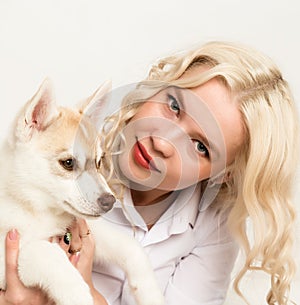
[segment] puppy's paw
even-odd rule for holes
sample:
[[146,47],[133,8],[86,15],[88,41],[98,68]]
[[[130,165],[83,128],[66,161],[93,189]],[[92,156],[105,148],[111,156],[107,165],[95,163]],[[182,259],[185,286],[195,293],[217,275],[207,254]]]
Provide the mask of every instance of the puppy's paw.
[[159,290],[156,285],[155,288],[152,284],[148,286],[136,285],[133,287],[131,287],[132,292],[134,295],[136,299],[138,305],[164,305],[165,303],[164,297],[160,290]]
[[52,297],[54,300],[56,305],[93,305],[93,299],[91,295],[90,290],[88,286],[85,282],[81,281],[76,282],[72,281],[67,282],[66,280],[65,285],[64,285],[60,287],[60,290],[55,293],[52,290]]
[[165,303],[163,296],[156,296],[158,297],[153,296],[151,297],[144,297],[142,300],[138,301],[137,300],[138,304],[139,305],[164,305]]
[[2,291],[6,290],[6,283],[3,279],[3,281],[0,280],[0,291]]
[[4,269],[1,269],[0,267],[0,288],[1,290],[5,290],[6,288],[6,284],[5,273]]
[[138,302],[139,305],[164,305],[165,303],[164,298],[162,296],[158,296],[158,297],[145,298],[141,301]]
[[60,300],[60,303],[55,303],[58,305],[94,305],[93,299],[91,295],[91,294],[74,294],[67,299],[69,300],[65,300],[63,304]]

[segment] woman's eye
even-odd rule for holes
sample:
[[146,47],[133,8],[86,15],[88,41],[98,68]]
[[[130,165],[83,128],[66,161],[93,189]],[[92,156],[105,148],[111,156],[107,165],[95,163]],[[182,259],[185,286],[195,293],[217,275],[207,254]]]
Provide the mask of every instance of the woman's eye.
[[194,140],[195,147],[197,151],[198,152],[208,158],[209,156],[209,152],[205,145],[203,144],[204,143],[198,140]]
[[177,114],[181,113],[180,112],[180,107],[178,102],[175,97],[169,94],[168,95],[168,104],[171,111]]
[[60,165],[65,169],[69,171],[72,171],[74,169],[75,165],[75,159],[71,158],[63,160],[59,160]]

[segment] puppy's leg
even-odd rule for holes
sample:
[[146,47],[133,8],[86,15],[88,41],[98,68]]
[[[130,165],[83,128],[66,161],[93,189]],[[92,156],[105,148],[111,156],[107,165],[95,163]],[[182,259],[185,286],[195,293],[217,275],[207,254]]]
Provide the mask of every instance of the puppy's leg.
[[146,254],[140,245],[133,238],[118,231],[113,228],[107,223],[101,219],[96,221],[92,221],[89,225],[94,235],[96,246],[95,260],[105,262],[116,264],[124,271],[127,277],[130,288],[136,300],[139,305],[160,305],[164,304],[164,298],[157,284],[153,270],[149,260]]
[[38,286],[47,292],[50,297],[54,300],[57,305],[93,305],[93,301],[88,286],[84,281],[79,273],[69,261],[66,255],[58,245],[45,241],[34,241],[27,244],[20,248],[19,261],[19,275],[24,285],[29,287]]

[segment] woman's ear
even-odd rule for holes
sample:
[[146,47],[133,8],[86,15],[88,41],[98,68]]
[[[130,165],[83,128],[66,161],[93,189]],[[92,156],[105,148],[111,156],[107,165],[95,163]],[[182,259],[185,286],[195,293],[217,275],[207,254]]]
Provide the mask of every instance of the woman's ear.
[[208,183],[208,187],[212,187],[211,188],[217,185],[220,185],[229,181],[232,179],[232,171],[230,169],[227,169],[223,170],[219,173],[209,179]]

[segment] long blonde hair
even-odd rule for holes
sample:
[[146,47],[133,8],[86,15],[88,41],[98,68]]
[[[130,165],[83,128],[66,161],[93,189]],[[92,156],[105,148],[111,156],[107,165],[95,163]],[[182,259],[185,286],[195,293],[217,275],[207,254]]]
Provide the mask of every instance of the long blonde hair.
[[[234,235],[240,243],[245,253],[245,264],[235,280],[234,286],[237,293],[243,297],[239,287],[242,277],[250,270],[261,270],[269,274],[271,279],[270,289],[267,299],[267,304],[275,304],[284,305],[288,303],[290,286],[295,270],[295,265],[292,254],[295,212],[292,202],[293,192],[293,182],[295,177],[297,160],[299,153],[298,147],[299,133],[297,113],[293,99],[287,83],[283,78],[279,70],[269,58],[250,48],[237,44],[221,42],[210,42],[197,49],[168,57],[161,60],[151,68],[146,82],[161,82],[186,88],[190,88],[198,86],[213,78],[218,78],[225,84],[230,91],[242,114],[246,137],[245,143],[231,166],[230,181],[222,187],[228,190],[222,193],[222,202],[231,202],[231,210],[228,220],[228,224]],[[131,117],[138,111],[139,104],[137,100],[147,99],[152,93],[143,94],[139,91],[140,85],[125,98],[122,109],[116,114],[107,119],[111,126],[104,131],[105,168],[110,170],[111,183],[115,178],[113,163],[113,156],[122,140],[122,130]],[[209,68],[192,79],[179,79],[187,70],[199,65],[203,65]],[[253,229],[251,239],[247,233],[246,219],[251,221]]]

